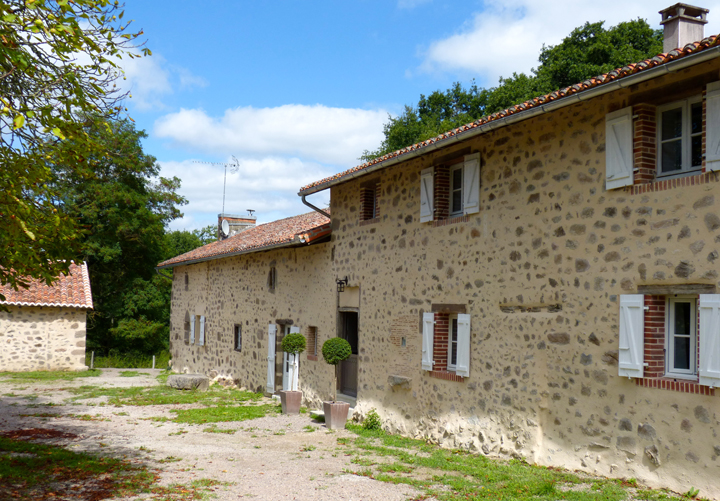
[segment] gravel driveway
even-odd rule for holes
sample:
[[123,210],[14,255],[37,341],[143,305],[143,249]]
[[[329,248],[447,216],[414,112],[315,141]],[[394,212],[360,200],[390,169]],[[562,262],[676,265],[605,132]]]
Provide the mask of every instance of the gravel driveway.
[[[346,430],[330,431],[305,413],[297,416],[274,415],[243,422],[217,423],[220,428],[238,430],[233,434],[204,432],[208,425],[193,425],[154,421],[142,418],[173,417],[169,410],[179,406],[99,406],[104,398],[71,404],[64,401],[72,395],[66,388],[88,385],[113,387],[148,386],[159,384],[154,377],[161,371],[144,369],[137,371],[148,375],[121,378],[119,369],[103,369],[102,376],[64,381],[26,383],[15,381],[0,381],[0,432],[41,428],[58,430],[77,438],[55,438],[51,443],[66,446],[72,450],[97,452],[118,457],[137,458],[151,468],[160,468],[160,485],[186,484],[199,479],[213,479],[224,483],[213,488],[217,500],[233,500],[251,498],[266,500],[403,500],[417,497],[421,493],[407,486],[385,483],[349,473],[360,469],[342,447],[338,447],[338,438],[355,436]],[[71,417],[47,417],[25,416],[20,414],[39,414],[45,411],[67,415],[92,415],[94,420],[86,421]],[[123,500],[153,499],[152,495],[141,495]],[[37,395],[38,399],[27,399],[28,395]]]

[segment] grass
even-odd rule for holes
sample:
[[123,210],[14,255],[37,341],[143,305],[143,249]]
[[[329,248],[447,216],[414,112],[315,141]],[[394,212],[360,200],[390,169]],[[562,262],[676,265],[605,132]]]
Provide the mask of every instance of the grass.
[[103,397],[107,398],[109,404],[118,406],[127,405],[139,406],[156,405],[199,404],[209,405],[216,404],[237,404],[254,402],[262,398],[263,394],[222,388],[214,386],[205,392],[193,391],[181,391],[165,386],[116,388],[106,388],[86,385],[78,388],[66,388],[75,395],[67,400],[72,402]]
[[151,374],[135,371],[121,371],[119,375],[122,377],[137,377],[143,375],[149,376]]
[[176,413],[176,417],[171,421],[184,424],[199,424],[236,421],[244,421],[263,417],[269,413],[281,414],[281,406],[273,404],[265,404],[263,405],[231,406],[225,405],[195,409],[173,410],[171,412]]
[[[520,460],[500,461],[458,450],[449,450],[418,440],[391,435],[381,430],[367,430],[358,425],[347,424],[347,428],[358,436],[354,439],[338,439],[338,445],[344,446],[357,456],[352,462],[361,467],[356,474],[395,484],[409,484],[424,493],[417,499],[435,498],[441,501],[453,501],[483,499],[522,500],[618,501],[627,499],[627,488],[639,489],[636,484],[599,478],[582,478],[560,469],[534,466]],[[672,499],[666,492],[642,489],[634,497],[652,501]],[[370,454],[374,459],[360,457]]]
[[95,369],[84,371],[43,371],[21,372],[0,372],[0,379],[7,379],[16,382],[26,383],[37,382],[67,381],[79,378],[92,377],[96,377],[102,375],[100,370]]
[[[95,355],[93,363],[95,368],[118,368],[145,369],[152,368],[152,355],[128,354],[112,354],[108,356],[101,356]],[[169,366],[170,354],[167,350],[156,355],[155,368],[164,369]],[[91,361],[91,351],[86,351],[86,364],[89,368]]]

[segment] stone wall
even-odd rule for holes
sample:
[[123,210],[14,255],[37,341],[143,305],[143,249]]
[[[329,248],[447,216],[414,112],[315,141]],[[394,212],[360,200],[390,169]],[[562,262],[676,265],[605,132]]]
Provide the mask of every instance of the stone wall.
[[71,308],[21,306],[7,305],[8,312],[0,311],[0,370],[5,371],[72,370],[86,370],[85,359],[86,333],[86,310]]
[[[281,249],[243,255],[184,266],[175,267],[172,293],[171,350],[174,371],[209,373],[213,371],[233,378],[241,385],[255,391],[264,391],[267,379],[268,324],[290,320],[307,339],[309,327],[316,327],[318,351],[326,339],[335,337],[336,283],[330,273],[331,247],[326,243],[299,248]],[[308,359],[307,351],[300,355],[299,383],[307,404],[316,405],[329,396],[333,379],[332,368],[325,363],[320,355],[317,360]],[[185,317],[204,315],[206,319],[206,346],[186,344],[184,340]],[[235,324],[242,326],[242,351],[233,350]],[[268,273],[273,266],[276,271],[276,286],[272,291],[268,285]],[[185,284],[185,273],[188,277],[187,291]]]
[[[332,276],[349,276],[349,286],[361,287],[358,408],[364,412],[375,406],[390,430],[429,439],[449,447],[461,447],[491,455],[523,457],[530,461],[618,477],[632,477],[654,486],[666,486],[684,492],[694,485],[705,496],[720,497],[719,397],[647,387],[617,375],[619,294],[637,293],[639,285],[718,284],[717,257],[720,250],[720,185],[714,174],[636,187],[605,191],[605,113],[653,99],[658,104],[701,92],[709,79],[717,79],[718,63],[673,74],[476,137],[332,188],[331,203],[334,257]],[[481,152],[481,213],[438,223],[419,223],[421,170],[471,152]],[[455,382],[421,370],[421,317],[436,304],[464,304],[471,317],[471,375]],[[359,182],[378,184],[378,221],[360,223]]]

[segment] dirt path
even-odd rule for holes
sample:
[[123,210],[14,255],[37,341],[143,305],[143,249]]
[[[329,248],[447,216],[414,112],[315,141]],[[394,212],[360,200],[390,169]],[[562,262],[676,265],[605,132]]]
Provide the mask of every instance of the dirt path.
[[[156,385],[157,370],[139,370],[147,375],[120,378],[120,369],[105,369],[100,377],[42,383],[0,382],[0,432],[28,429],[50,429],[60,431],[77,438],[55,438],[49,443],[60,444],[76,451],[87,451],[137,459],[152,468],[159,468],[161,485],[186,484],[199,479],[213,479],[224,483],[214,488],[215,499],[222,501],[252,498],[266,500],[365,500],[399,501],[415,497],[421,493],[407,486],[384,483],[345,472],[359,470],[343,447],[338,446],[338,439],[353,435],[345,430],[331,432],[322,424],[316,423],[306,414],[295,416],[275,415],[244,422],[218,423],[218,428],[237,430],[234,434],[206,432],[208,425],[193,425],[154,421],[146,418],[171,417],[170,409],[179,406],[123,406],[99,405],[105,398],[70,404],[64,401],[72,395],[65,389],[85,385],[116,387]],[[57,413],[60,417],[22,416],[22,414]],[[151,494],[122,499],[123,501],[153,499]],[[34,394],[37,399],[27,399]]]

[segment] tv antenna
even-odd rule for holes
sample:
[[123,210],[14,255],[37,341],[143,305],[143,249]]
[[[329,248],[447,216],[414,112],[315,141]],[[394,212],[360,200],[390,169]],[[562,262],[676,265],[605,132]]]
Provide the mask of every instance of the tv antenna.
[[222,214],[225,214],[224,207],[225,200],[226,182],[227,172],[229,166],[231,174],[238,172],[240,166],[239,161],[234,155],[232,156],[233,162],[212,162],[194,161],[194,163],[198,163],[212,165],[220,165],[224,166],[224,176],[223,191]]

